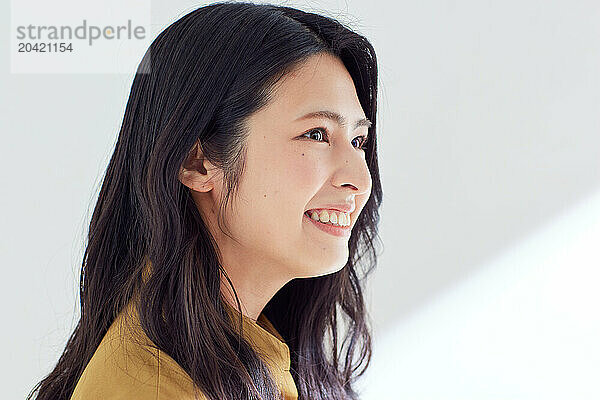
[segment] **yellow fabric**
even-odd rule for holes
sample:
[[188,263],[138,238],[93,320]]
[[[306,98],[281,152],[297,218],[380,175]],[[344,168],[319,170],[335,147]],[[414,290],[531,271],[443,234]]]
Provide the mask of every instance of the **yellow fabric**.
[[[134,308],[134,304],[131,300],[111,325],[82,374],[70,399],[73,400],[194,400],[193,382],[187,373],[167,354],[159,350],[152,348],[153,344],[140,327]],[[290,355],[288,347],[269,320],[261,313],[256,322],[225,303],[233,321],[238,321],[241,314],[243,335],[263,358],[269,367],[286,400],[296,400],[298,396],[296,387],[290,372]]]

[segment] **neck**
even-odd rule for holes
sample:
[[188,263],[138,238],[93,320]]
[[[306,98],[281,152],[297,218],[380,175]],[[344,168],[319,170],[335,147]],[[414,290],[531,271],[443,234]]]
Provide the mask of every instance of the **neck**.
[[[246,261],[240,262],[241,257],[231,256],[229,260],[225,256],[224,268],[234,288],[240,302],[242,314],[256,322],[260,314],[266,305],[271,299],[291,278],[281,277],[276,274],[277,269],[262,261],[253,263]],[[225,301],[237,311],[238,307],[233,291],[229,282],[225,276],[221,274],[221,293]],[[251,259],[259,260],[258,256]]]

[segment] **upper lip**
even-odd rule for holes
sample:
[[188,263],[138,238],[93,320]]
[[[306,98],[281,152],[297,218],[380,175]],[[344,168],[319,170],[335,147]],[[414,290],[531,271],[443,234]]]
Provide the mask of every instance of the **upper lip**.
[[342,212],[353,212],[355,209],[355,204],[351,203],[339,203],[337,204],[329,204],[309,209],[307,211],[311,210],[320,209],[327,209],[334,210]]

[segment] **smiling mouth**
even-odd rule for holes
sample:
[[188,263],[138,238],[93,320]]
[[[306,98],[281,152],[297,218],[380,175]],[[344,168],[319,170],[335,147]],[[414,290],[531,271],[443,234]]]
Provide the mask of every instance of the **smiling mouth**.
[[307,211],[303,214],[305,215],[312,220],[321,224],[338,227],[339,228],[349,228],[349,225],[343,225],[335,224],[330,221],[326,222],[321,221],[320,219],[316,219],[312,218],[310,213],[311,212]]
[[[347,228],[351,226],[351,218],[349,213],[340,214],[336,214],[335,222],[328,221],[324,222],[319,216],[319,210],[308,210],[304,212],[307,217],[316,222],[326,225],[342,228]],[[313,216],[315,213],[317,217],[313,218]],[[337,221],[339,217],[339,222]],[[329,217],[324,217],[327,218]]]
[[319,220],[315,220],[309,216],[308,212],[305,212],[304,215],[308,224],[312,225],[318,229],[333,236],[349,238],[352,228],[351,224],[347,226],[343,226],[335,225],[329,222],[324,223]]

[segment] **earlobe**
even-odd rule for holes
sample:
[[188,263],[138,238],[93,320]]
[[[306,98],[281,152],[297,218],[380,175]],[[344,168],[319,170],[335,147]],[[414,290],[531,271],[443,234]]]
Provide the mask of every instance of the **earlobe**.
[[213,189],[213,184],[211,178],[207,173],[203,174],[196,170],[181,168],[179,175],[179,180],[182,184],[195,191],[202,192],[207,192]]

